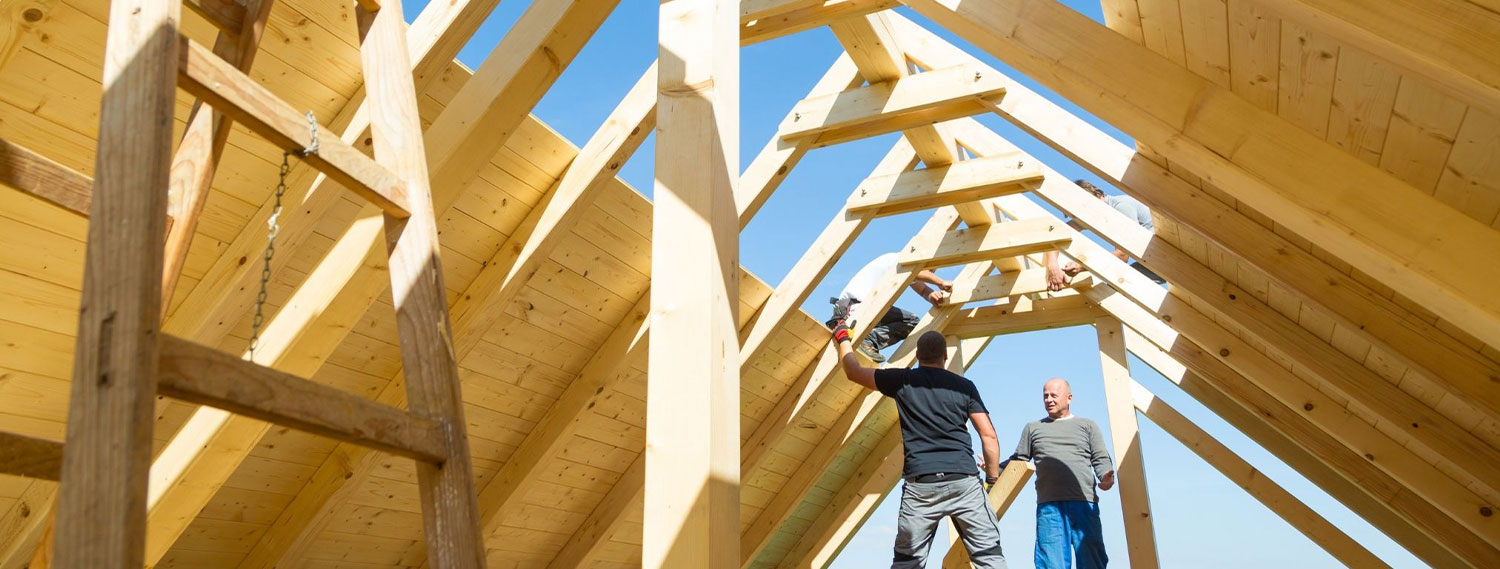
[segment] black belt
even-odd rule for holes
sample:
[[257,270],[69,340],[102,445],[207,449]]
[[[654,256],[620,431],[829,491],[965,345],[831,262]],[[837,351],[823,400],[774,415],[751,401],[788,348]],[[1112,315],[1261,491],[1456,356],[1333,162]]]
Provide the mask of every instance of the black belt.
[[976,473],[939,472],[914,476],[907,479],[909,481],[919,483],[930,483],[974,477]]

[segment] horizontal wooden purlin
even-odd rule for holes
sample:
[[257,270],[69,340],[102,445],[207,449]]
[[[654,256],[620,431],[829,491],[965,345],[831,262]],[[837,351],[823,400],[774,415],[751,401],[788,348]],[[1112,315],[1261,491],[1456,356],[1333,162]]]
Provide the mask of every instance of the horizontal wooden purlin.
[[[285,150],[301,152],[312,144],[311,128],[305,116],[241,71],[228,64],[205,47],[183,36],[178,71],[178,86]],[[320,128],[318,151],[301,159],[395,218],[404,218],[409,216],[404,182],[388,170],[340,139],[331,129]]]
[[[946,302],[952,304],[962,304],[992,300],[1012,296],[1026,295],[1048,291],[1046,268],[1032,268],[1019,271],[1006,272],[982,277],[975,286],[967,290],[955,289]],[[1091,273],[1082,273],[1074,277],[1067,286],[1076,289],[1093,286],[1094,282]]]
[[241,0],[185,0],[184,6],[201,16],[217,28],[221,32],[236,38],[241,31],[246,14],[246,8]]
[[783,141],[815,137],[813,146],[825,146],[909,129],[988,112],[988,108],[1002,98],[1007,81],[997,73],[985,73],[975,65],[959,65],[800,101],[779,128]]
[[960,338],[984,337],[1088,324],[1108,314],[1097,303],[1082,295],[1066,296],[1036,300],[1020,297],[1012,303],[981,307],[969,310],[950,323],[945,330],[946,334]]
[[741,18],[741,45],[748,45],[818,28],[843,20],[894,8],[900,5],[899,0],[815,0],[810,2],[805,0],[771,0],[752,7],[748,2],[742,6],[756,11]]
[[89,215],[93,180],[88,177],[53,161],[25,147],[0,139],[0,184],[7,185],[40,198],[85,217]]
[[439,422],[328,386],[241,359],[222,351],[164,334],[159,349],[160,373],[158,389],[163,395],[228,411],[253,418],[431,463],[443,463],[442,427]]
[[38,438],[0,430],[0,474],[5,474],[54,481],[60,480],[63,451],[63,442]]
[[959,162],[948,166],[924,169],[865,179],[845,206],[850,216],[871,213],[883,216],[964,203],[1032,190],[1039,186],[1043,179],[1042,166],[1036,161],[1018,153],[1011,156],[998,156]]
[[897,260],[901,270],[916,270],[956,265],[981,260],[1011,257],[1066,247],[1072,241],[1068,228],[1056,219],[1027,219],[972,228],[967,227],[949,231],[940,238],[902,252]]

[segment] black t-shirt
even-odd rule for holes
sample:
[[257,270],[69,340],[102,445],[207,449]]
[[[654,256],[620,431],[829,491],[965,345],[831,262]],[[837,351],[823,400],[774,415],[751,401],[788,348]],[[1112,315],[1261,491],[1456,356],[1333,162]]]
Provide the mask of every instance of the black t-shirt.
[[967,424],[970,413],[988,413],[973,382],[963,377],[940,368],[923,366],[911,369],[882,369],[874,372],[874,382],[882,394],[893,398],[897,403],[903,438],[904,460],[904,477],[942,472],[961,473],[978,473]]

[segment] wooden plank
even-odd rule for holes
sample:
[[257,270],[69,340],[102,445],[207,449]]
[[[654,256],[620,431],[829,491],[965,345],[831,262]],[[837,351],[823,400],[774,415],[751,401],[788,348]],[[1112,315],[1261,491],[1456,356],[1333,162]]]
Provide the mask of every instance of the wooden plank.
[[[1464,266],[1466,260],[1500,248],[1500,234],[1340,151],[1188,71],[1149,52],[1053,0],[979,0],[951,8],[933,0],[909,0],[916,10],[951,30],[1127,132],[1249,206],[1326,249],[1487,344],[1500,343],[1500,299],[1487,291],[1500,276],[1500,264],[1477,269]],[[1014,35],[1015,29],[1044,30],[1041,34]]]
[[38,197],[74,213],[87,217],[89,213],[93,180],[20,145],[0,139],[0,183]]
[[1221,443],[1141,385],[1133,381],[1132,388],[1135,409],[1199,456],[1231,481],[1242,488],[1266,507],[1346,566],[1355,567],[1385,568],[1389,566],[1344,532]]
[[898,259],[900,268],[910,271],[954,265],[975,261],[1035,253],[1066,247],[1072,240],[1066,225],[1055,219],[1028,219],[974,228],[967,227],[947,232],[940,239],[903,251]]
[[[959,305],[1014,296],[1023,296],[1049,291],[1045,268],[1033,268],[1015,272],[1008,272],[982,277],[975,286],[964,290],[955,289],[946,302]],[[1070,281],[1069,286],[1074,289],[1094,285],[1092,277],[1086,273],[1081,273]]]
[[364,5],[356,11],[363,34],[361,56],[368,92],[374,157],[407,183],[409,217],[400,219],[388,212],[384,224],[389,256],[391,290],[399,330],[402,361],[411,413],[442,423],[443,462],[415,464],[423,502],[423,531],[431,566],[483,569],[486,557],[478,510],[457,360],[447,304],[437,227],[413,79],[405,37],[406,25],[398,2],[371,13]]
[[1041,167],[1038,162],[1017,156],[995,156],[961,162],[946,166],[868,178],[862,182],[845,206],[850,215],[869,213],[879,216],[884,216],[963,203],[1032,190],[1039,186],[1043,178]]
[[1144,463],[1131,390],[1131,380],[1122,324],[1117,318],[1104,317],[1095,322],[1100,354],[1112,443],[1115,453],[1115,475],[1120,494],[1121,507],[1126,533],[1128,556],[1132,569],[1154,569],[1160,565],[1150,504]]
[[796,105],[790,120],[783,122],[779,130],[783,139],[794,140],[803,137],[817,136],[814,146],[820,147],[888,133],[981,113],[980,99],[1004,95],[1004,84],[992,74],[987,77],[972,66],[957,66],[857,88],[836,94],[802,100]]
[[1500,13],[1475,3],[1461,0],[1398,0],[1374,5],[1356,0],[1270,0],[1264,5],[1303,25],[1315,29],[1351,46],[1374,53],[1404,70],[1432,81],[1457,98],[1492,115],[1500,115],[1500,64],[1493,55],[1500,51]]
[[[1037,469],[1031,461],[1009,461],[996,482],[988,489],[987,496],[989,504],[994,507],[995,517],[998,519],[1003,517]],[[962,543],[952,543],[943,559],[942,569],[971,569],[969,553]],[[956,541],[957,535],[950,535],[950,539]]]
[[182,4],[193,12],[203,17],[225,34],[238,35],[244,28],[244,24],[248,11],[244,0],[187,0]]
[[802,32],[894,8],[900,5],[899,0],[790,0],[779,4],[791,9],[771,13],[769,8],[763,11],[761,15],[744,16],[741,20],[741,43],[747,45]]
[[50,541],[55,534],[54,517],[57,484],[41,480],[32,480],[10,508],[0,518],[0,569],[24,569],[41,566],[33,562],[33,557],[44,557],[49,567],[51,547],[42,545],[44,536]]
[[435,421],[334,388],[256,364],[221,351],[166,335],[161,341],[159,391],[166,396],[214,407],[312,433],[355,443],[423,461],[442,462],[445,456],[441,440],[441,425]]
[[52,481],[59,480],[62,466],[63,450],[62,442],[28,436],[0,430],[0,473]]
[[[199,99],[194,103],[172,164],[174,175],[169,192],[169,227],[166,241],[163,274],[163,297],[167,302],[172,299],[192,241],[197,231],[198,220],[206,203],[216,171],[230,132],[230,123],[226,115],[211,108]],[[245,5],[239,6],[241,25],[232,33],[221,32],[216,39],[212,52],[227,64],[247,74],[256,58],[266,21],[271,11],[273,0],[248,0]]]
[[156,346],[161,310],[161,270],[172,131],[171,115],[174,105],[180,3],[124,0],[111,3],[103,78],[110,88],[102,95],[95,184],[74,361],[68,427],[57,510],[55,564],[61,568],[137,568],[143,563],[146,526],[146,499],[156,375]]
[[[1260,390],[1264,397],[1255,400],[1259,412],[1272,422],[1298,419],[1299,444],[1338,463],[1329,463],[1351,481],[1361,484],[1381,484],[1392,490],[1378,499],[1390,505],[1397,513],[1472,566],[1485,568],[1500,556],[1485,534],[1492,531],[1471,505],[1483,501],[1348,411],[1242,341],[1228,340],[1220,345],[1205,347],[1178,333],[1134,303],[1096,287],[1088,292],[1105,310],[1167,352],[1176,356],[1202,377],[1222,378],[1226,372]],[[1238,392],[1240,397],[1255,397],[1254,392],[1230,384],[1220,388]],[[1396,489],[1407,494],[1398,504],[1391,501]],[[1290,418],[1281,417],[1291,410]]]
[[[219,58],[208,49],[184,36],[181,41],[178,82],[181,87],[285,150],[299,152],[312,146],[311,125],[303,115],[241,71]],[[318,152],[302,157],[305,161],[389,214],[398,217],[407,217],[409,209],[406,185],[413,182],[402,180],[342,140],[329,136],[318,136]]]
[[[1457,391],[1493,410],[1500,410],[1500,395],[1488,387],[1500,374],[1500,366],[1477,355],[1454,338],[1303,249],[1172,174],[1096,128],[1021,85],[1013,82],[996,113],[1150,205],[1156,215],[1182,221],[1221,245],[1303,299],[1328,311],[1349,329],[1386,348],[1410,365],[1443,380]],[[892,18],[914,56],[952,65],[969,57],[907,20]],[[1141,254],[1151,234],[1132,227],[1115,224],[1101,228],[1118,247]],[[970,138],[989,132],[972,121],[958,121],[963,133]],[[1040,193],[1045,199],[1061,181],[1049,172]]]
[[1104,313],[1096,303],[1083,296],[1072,295],[1038,300],[1021,297],[1014,298],[1012,303],[971,309],[946,328],[946,333],[962,338],[984,337],[1088,324]]
[[[1382,472],[1295,413],[1289,413],[1270,396],[1234,371],[1212,359],[1190,342],[1180,342],[1171,349],[1178,355],[1170,354],[1146,339],[1126,322],[1126,343],[1129,350],[1223,418],[1421,559],[1433,566],[1471,567],[1443,545],[1413,522],[1402,508],[1431,506],[1412,501],[1407,490],[1401,489]],[[1192,363],[1205,374],[1183,367],[1178,359]]]
[[739,219],[735,201],[739,159],[739,61],[738,0],[669,0],[661,3],[659,15],[659,89],[650,291],[652,340],[648,350],[647,443],[644,455],[645,468],[642,567],[648,569],[728,567],[739,561],[740,441],[739,342],[737,324]]

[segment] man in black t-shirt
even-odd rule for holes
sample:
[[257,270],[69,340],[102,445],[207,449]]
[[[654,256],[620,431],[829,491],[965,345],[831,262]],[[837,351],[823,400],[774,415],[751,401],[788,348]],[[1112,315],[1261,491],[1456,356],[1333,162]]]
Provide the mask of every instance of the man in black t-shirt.
[[[986,485],[993,485],[999,476],[999,442],[978,391],[970,380],[946,370],[946,341],[938,331],[927,331],[917,339],[918,368],[873,370],[862,366],[852,350],[848,328],[842,320],[834,326],[834,339],[847,379],[894,399],[898,408],[904,450],[903,491],[891,569],[923,569],[939,521],[944,517],[951,517],[976,569],[1003,569],[1007,566],[1001,549],[999,527],[986,497]],[[985,467],[985,484],[981,483],[972,456],[972,447],[967,425],[970,420],[981,437]]]

